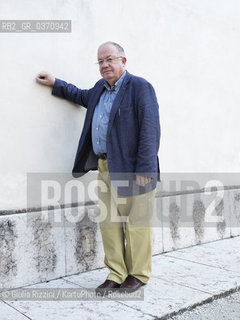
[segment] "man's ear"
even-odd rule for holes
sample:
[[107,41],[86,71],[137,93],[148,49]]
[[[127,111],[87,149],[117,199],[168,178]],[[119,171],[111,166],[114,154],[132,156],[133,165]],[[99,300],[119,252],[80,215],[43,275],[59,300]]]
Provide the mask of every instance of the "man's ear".
[[126,57],[122,57],[122,61],[123,65],[125,65],[127,61]]

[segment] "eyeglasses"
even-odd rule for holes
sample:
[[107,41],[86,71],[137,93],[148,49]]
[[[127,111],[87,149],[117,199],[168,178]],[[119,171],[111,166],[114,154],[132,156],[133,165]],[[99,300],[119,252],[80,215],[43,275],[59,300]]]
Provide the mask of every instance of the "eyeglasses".
[[107,63],[108,64],[112,64],[114,60],[121,58],[123,57],[121,56],[117,56],[119,57],[109,57],[105,59],[103,59],[97,60],[99,61],[95,64],[99,64],[97,65],[102,66],[105,60]]

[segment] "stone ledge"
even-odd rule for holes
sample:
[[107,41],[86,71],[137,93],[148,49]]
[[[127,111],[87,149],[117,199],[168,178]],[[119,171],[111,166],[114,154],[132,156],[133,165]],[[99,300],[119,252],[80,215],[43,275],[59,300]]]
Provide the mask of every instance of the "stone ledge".
[[[93,218],[98,211],[98,205],[93,203],[85,206],[52,210],[26,212],[0,216],[0,288],[13,288],[50,280],[90,270],[102,268],[104,256],[101,240],[101,236],[98,225]],[[216,194],[196,193],[156,197],[154,228],[154,246],[153,255],[226,238],[233,236],[240,235],[240,189],[226,189],[220,198],[216,198]]]

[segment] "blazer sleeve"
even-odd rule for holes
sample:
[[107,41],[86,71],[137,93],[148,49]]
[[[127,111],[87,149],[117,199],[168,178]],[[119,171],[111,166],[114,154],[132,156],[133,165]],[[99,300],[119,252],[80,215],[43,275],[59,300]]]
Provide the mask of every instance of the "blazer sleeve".
[[152,177],[158,172],[158,153],[160,141],[160,127],[159,112],[159,108],[156,96],[154,89],[151,84],[145,81],[140,84],[138,90],[137,109],[139,132],[138,143],[138,147],[136,167],[136,173],[139,173],[140,175]]
[[89,95],[89,90],[83,90],[78,88],[72,84],[56,78],[55,83],[53,87],[52,92],[53,95],[58,97],[63,98],[71,102],[75,103],[84,107],[87,108]]

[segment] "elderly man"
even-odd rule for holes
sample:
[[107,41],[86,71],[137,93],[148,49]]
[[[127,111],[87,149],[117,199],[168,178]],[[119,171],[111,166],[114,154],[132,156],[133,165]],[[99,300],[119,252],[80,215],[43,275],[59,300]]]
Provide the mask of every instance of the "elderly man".
[[160,137],[160,129],[157,99],[152,85],[142,78],[134,76],[126,71],[126,57],[123,48],[115,42],[106,42],[98,47],[98,64],[102,78],[90,90],[83,90],[54,77],[46,72],[40,72],[36,79],[39,83],[53,87],[52,94],[66,99],[87,108],[86,116],[75,160],[73,171],[74,177],[79,177],[90,170],[98,170],[98,192],[100,212],[100,225],[105,255],[104,261],[109,270],[109,276],[95,291],[106,294],[117,288],[121,291],[133,292],[148,282],[151,273],[152,253],[152,221],[156,183],[159,177],[158,153]]

